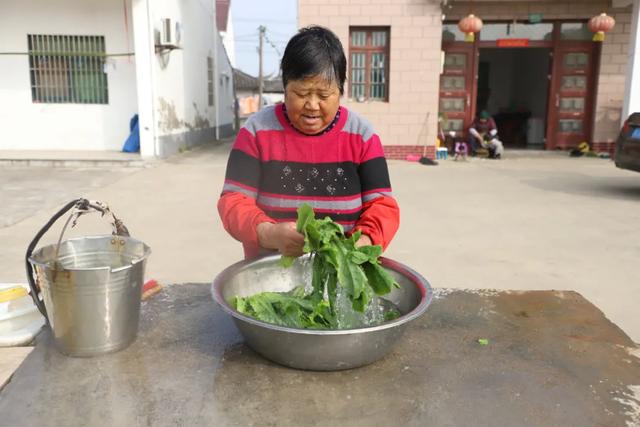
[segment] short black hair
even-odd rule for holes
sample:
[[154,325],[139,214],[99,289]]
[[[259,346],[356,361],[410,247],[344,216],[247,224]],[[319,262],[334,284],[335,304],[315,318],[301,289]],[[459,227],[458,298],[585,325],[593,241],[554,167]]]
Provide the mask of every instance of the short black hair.
[[346,77],[346,59],[341,42],[333,32],[326,28],[319,26],[309,26],[299,30],[297,34],[290,39],[286,47],[281,63],[283,86],[285,87],[290,80],[299,80],[316,75],[320,75],[330,82],[336,82],[342,95],[344,91],[344,84]]

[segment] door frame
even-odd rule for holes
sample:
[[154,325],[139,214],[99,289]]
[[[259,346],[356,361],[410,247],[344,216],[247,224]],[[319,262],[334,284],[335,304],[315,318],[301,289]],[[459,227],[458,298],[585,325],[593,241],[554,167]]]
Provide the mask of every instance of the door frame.
[[561,142],[557,139],[558,131],[558,122],[561,118],[559,103],[562,82],[561,81],[562,73],[560,70],[562,66],[561,62],[563,53],[573,51],[580,52],[578,51],[588,52],[590,56],[589,70],[586,85],[587,85],[583,117],[584,129],[583,133],[585,137],[593,143],[595,111],[597,103],[597,87],[601,56],[601,44],[587,41],[566,41],[557,43],[556,44],[553,51],[553,59],[547,111],[547,124],[545,148],[550,150],[555,149],[563,149],[570,148],[572,144],[558,144]]
[[[585,19],[564,19],[560,20],[543,20],[542,23],[553,23],[552,40],[530,40],[527,47],[513,47],[518,49],[541,48],[551,48],[551,58],[550,62],[547,110],[545,120],[545,149],[556,149],[555,133],[557,128],[558,115],[555,106],[555,94],[559,89],[559,76],[556,70],[556,59],[562,50],[574,46],[590,47],[592,54],[591,72],[587,84],[591,95],[585,104],[584,122],[585,126],[585,137],[593,142],[594,123],[597,100],[597,87],[599,76],[602,44],[587,40],[581,41],[561,40],[561,23],[586,23]],[[443,52],[459,50],[465,46],[473,51],[473,63],[467,71],[473,73],[471,77],[472,84],[470,98],[471,104],[468,117],[464,124],[463,133],[466,137],[466,131],[475,117],[478,85],[478,72],[480,48],[499,48],[497,41],[483,41],[478,36],[473,43],[461,41],[443,41],[441,45]],[[508,23],[514,21],[497,19],[484,21],[486,23]],[[442,92],[439,88],[439,96],[438,105],[440,105],[440,97]],[[457,24],[453,21],[444,21],[448,24]]]
[[[442,42],[442,49],[443,53],[463,53],[468,55],[469,62],[465,71],[459,74],[465,77],[465,82],[469,86],[465,88],[466,99],[465,102],[466,106],[463,121],[463,128],[459,133],[465,138],[467,138],[467,131],[474,119],[476,113],[475,109],[477,100],[478,61],[477,60],[479,54],[477,48],[474,43],[456,41],[454,42]],[[448,95],[440,86],[444,74],[444,64],[443,66],[443,72],[440,74],[438,108],[440,105],[440,100],[443,94],[446,96],[456,96],[452,93]]]

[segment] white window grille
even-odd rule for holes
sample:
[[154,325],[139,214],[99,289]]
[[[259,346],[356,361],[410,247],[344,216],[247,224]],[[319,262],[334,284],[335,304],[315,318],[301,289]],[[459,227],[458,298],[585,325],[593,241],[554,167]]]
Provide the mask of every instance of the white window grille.
[[108,104],[108,82],[105,70],[105,41],[104,36],[39,35],[29,34],[28,38],[29,60],[32,101],[38,103]]

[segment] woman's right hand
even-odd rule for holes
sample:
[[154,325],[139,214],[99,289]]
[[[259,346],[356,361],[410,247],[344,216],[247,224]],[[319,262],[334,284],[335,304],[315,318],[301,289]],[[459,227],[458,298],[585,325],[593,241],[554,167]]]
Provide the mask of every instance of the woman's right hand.
[[276,249],[283,255],[297,257],[303,255],[304,236],[296,230],[296,226],[295,222],[275,223],[263,222],[258,225],[256,231],[257,231],[259,244],[264,248],[271,249]]

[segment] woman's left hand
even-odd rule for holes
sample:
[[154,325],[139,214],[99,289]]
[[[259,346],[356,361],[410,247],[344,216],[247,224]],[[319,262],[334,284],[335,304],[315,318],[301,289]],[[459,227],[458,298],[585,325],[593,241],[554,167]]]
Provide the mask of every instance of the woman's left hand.
[[368,246],[373,244],[373,243],[369,236],[362,234],[359,239],[356,243],[356,247]]

